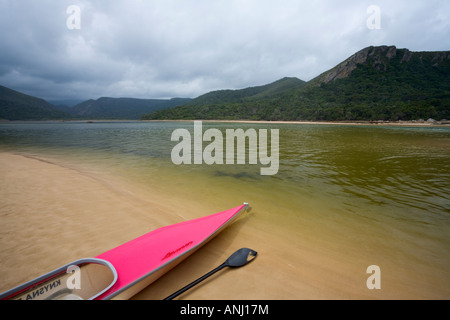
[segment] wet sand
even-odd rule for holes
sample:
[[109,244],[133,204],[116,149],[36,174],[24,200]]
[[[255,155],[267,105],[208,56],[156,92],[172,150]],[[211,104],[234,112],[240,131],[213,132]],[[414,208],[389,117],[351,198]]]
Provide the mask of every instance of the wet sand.
[[[0,153],[0,292],[4,291],[74,260],[94,256],[157,228],[228,209],[242,203],[230,203],[229,207],[216,207],[212,204],[201,205],[184,198],[161,192],[161,189],[144,188],[124,181],[119,177],[108,176],[94,170],[82,169],[51,159],[25,154]],[[408,299],[435,298],[432,293],[421,290],[410,292],[407,281],[398,280],[396,272],[383,277],[384,290],[367,290],[367,258],[349,248],[337,253],[336,246],[326,245],[333,242],[332,233],[311,239],[314,230],[301,241],[293,241],[283,227],[258,218],[257,208],[237,221],[191,257],[137,295],[132,299],[162,299],[225,261],[228,256],[241,247],[249,247],[259,252],[258,258],[245,268],[225,270],[182,296],[181,299],[206,300],[210,299],[275,300],[320,299]],[[408,270],[402,270],[401,277],[409,279]]]

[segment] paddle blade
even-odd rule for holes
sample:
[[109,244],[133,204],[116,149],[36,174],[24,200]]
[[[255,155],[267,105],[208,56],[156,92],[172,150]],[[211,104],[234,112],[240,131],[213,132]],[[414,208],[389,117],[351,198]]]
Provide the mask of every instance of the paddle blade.
[[237,267],[241,267],[249,263],[255,259],[257,255],[257,252],[253,250],[246,248],[242,248],[230,256],[225,263],[227,265],[226,266],[235,268]]

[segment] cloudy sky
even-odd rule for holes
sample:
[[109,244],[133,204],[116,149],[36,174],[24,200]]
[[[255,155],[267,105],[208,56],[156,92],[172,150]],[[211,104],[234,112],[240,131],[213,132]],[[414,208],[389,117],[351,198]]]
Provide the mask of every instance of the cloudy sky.
[[[234,89],[266,84],[288,76],[309,80],[333,67],[359,50],[371,45],[394,45],[416,51],[431,51],[450,50],[450,0],[444,0],[183,0],[0,0],[0,85],[46,99],[96,99],[103,96],[149,98],[192,97],[217,89]],[[79,13],[68,9],[72,4],[79,8]]]

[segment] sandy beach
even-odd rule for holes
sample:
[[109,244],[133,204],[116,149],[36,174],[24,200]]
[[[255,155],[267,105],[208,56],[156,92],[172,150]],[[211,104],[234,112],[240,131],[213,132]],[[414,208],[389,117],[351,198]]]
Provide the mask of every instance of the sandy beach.
[[[161,193],[159,189],[142,188],[138,185],[129,184],[118,177],[106,176],[94,170],[72,167],[64,163],[34,155],[7,153],[0,153],[0,289],[2,292],[77,259],[92,257],[157,228],[228,209],[242,203],[230,203],[229,208],[220,208],[210,204],[203,206],[183,198]],[[383,278],[386,290],[367,290],[366,259],[356,260],[360,253],[349,250],[339,253],[326,244],[334,241],[325,235],[318,241],[307,236],[303,242],[292,243],[283,227],[258,218],[257,208],[237,221],[198,252],[137,295],[133,299],[162,299],[222,263],[228,256],[241,247],[249,247],[259,252],[258,258],[248,266],[240,269],[226,270],[181,297],[183,299],[259,299],[280,300],[303,299],[364,299],[417,298],[429,297],[433,293],[423,290],[410,294],[404,281],[399,281],[395,272]],[[401,277],[408,278],[408,270],[404,270]]]

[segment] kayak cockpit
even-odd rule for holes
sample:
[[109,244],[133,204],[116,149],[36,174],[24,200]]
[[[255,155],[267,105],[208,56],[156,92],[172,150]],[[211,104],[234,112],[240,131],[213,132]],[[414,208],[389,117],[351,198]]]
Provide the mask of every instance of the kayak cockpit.
[[92,300],[99,296],[111,288],[116,283],[118,276],[116,271],[112,264],[104,260],[91,258],[93,259],[86,259],[78,260],[62,267],[4,293],[0,295],[0,300]]

